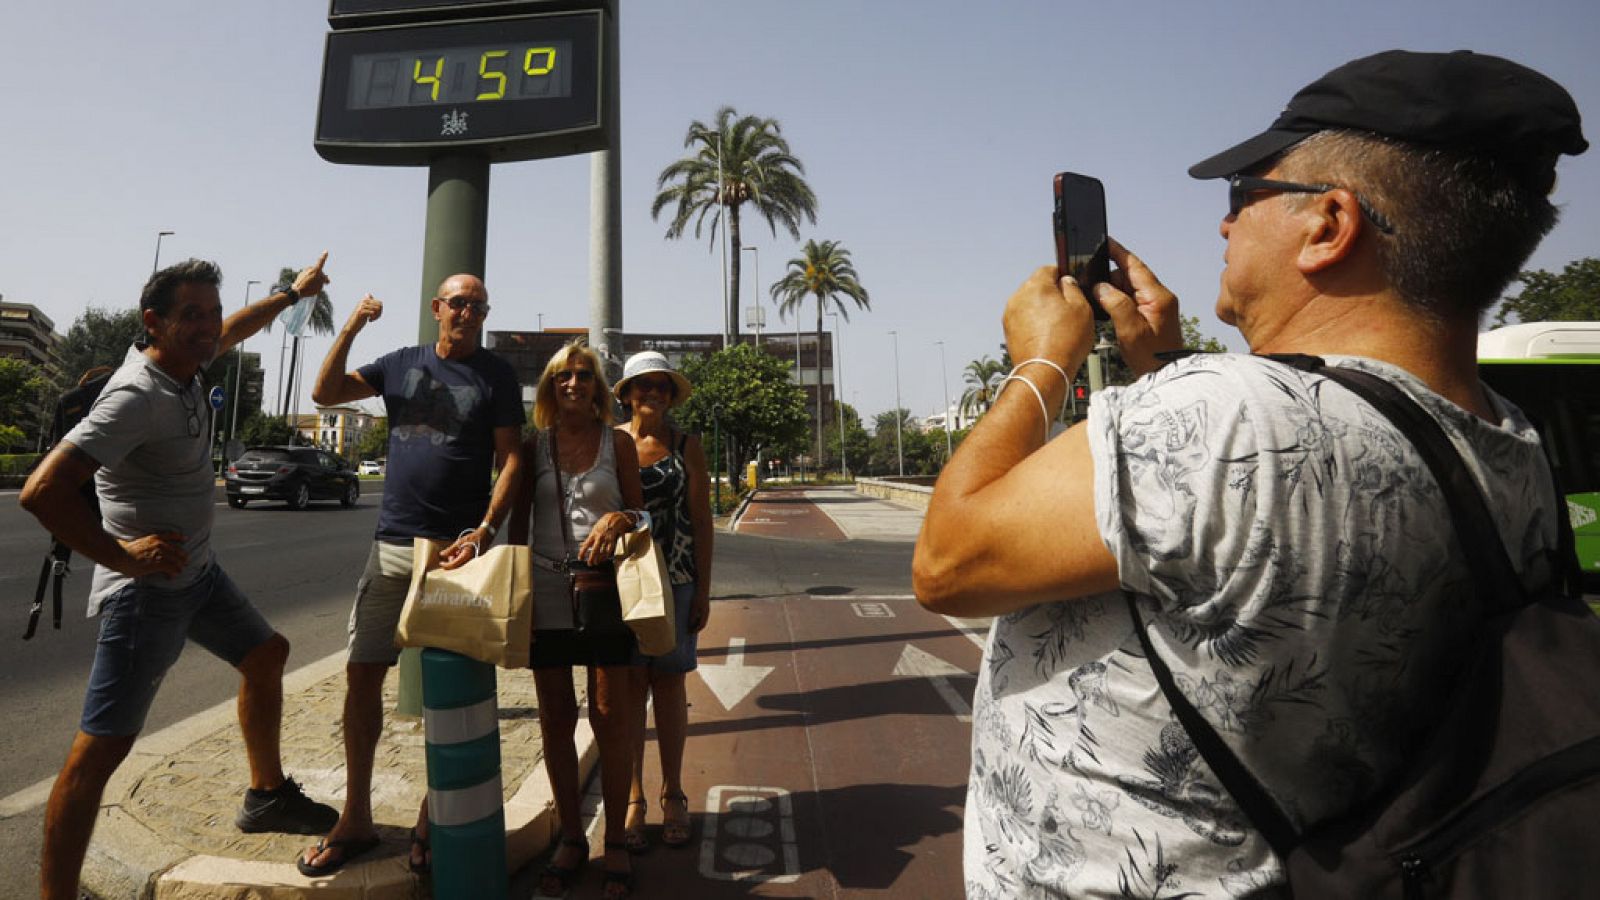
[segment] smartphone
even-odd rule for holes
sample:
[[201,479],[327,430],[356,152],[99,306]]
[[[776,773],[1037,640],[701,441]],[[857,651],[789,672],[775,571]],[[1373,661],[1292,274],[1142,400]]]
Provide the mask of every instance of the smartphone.
[[1094,298],[1092,285],[1109,280],[1110,264],[1103,185],[1098,179],[1070,172],[1062,172],[1054,175],[1054,203],[1053,224],[1058,270],[1061,274],[1070,275],[1078,282],[1089,302],[1096,320],[1107,320],[1109,316]]

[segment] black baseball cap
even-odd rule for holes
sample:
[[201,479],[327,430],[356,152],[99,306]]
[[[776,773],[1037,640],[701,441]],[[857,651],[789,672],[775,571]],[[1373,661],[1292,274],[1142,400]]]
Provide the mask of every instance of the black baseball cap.
[[1421,146],[1468,150],[1512,164],[1529,183],[1547,192],[1553,184],[1555,160],[1562,154],[1577,155],[1587,150],[1577,106],[1565,88],[1532,69],[1499,57],[1464,50],[1442,53],[1391,50],[1345,63],[1299,91],[1269,129],[1188,169],[1190,176],[1199,179],[1224,178],[1255,167],[1321,130],[1342,129],[1372,133]]

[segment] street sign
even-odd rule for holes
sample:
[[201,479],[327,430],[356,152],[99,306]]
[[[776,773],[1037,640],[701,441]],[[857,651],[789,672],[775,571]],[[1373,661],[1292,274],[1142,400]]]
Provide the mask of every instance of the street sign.
[[601,110],[603,60],[602,11],[576,12],[333,31],[327,37],[315,142],[316,151],[329,162],[371,165],[427,165],[441,153],[473,153],[498,163],[596,151],[607,147],[606,119]]

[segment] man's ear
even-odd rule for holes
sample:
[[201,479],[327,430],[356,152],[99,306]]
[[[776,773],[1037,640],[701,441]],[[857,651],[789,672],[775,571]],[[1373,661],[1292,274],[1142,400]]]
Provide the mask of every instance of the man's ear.
[[157,314],[153,309],[144,309],[140,311],[140,316],[145,332],[145,337],[152,342],[158,333],[163,318]]
[[1304,225],[1304,240],[1296,262],[1301,273],[1308,275],[1321,272],[1347,259],[1354,251],[1359,237],[1368,224],[1363,217],[1356,195],[1348,189],[1335,188],[1317,196],[1302,208],[1301,214]]
[[442,302],[440,298],[436,296],[430,300],[430,308],[436,320],[442,321]]

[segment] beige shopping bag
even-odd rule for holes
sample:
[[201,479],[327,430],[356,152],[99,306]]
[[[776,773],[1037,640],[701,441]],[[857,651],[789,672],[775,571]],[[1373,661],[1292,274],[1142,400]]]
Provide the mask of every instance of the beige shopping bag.
[[641,653],[654,656],[668,654],[676,647],[676,641],[672,588],[664,558],[648,530],[626,534],[618,540],[614,560],[618,593],[621,600],[622,618],[634,633]]
[[447,650],[505,668],[519,668],[528,666],[533,614],[531,554],[527,546],[497,545],[459,568],[446,570],[436,567],[437,555],[446,543],[420,538],[414,540],[414,566],[412,580],[401,616],[396,642],[400,647],[429,647]]

